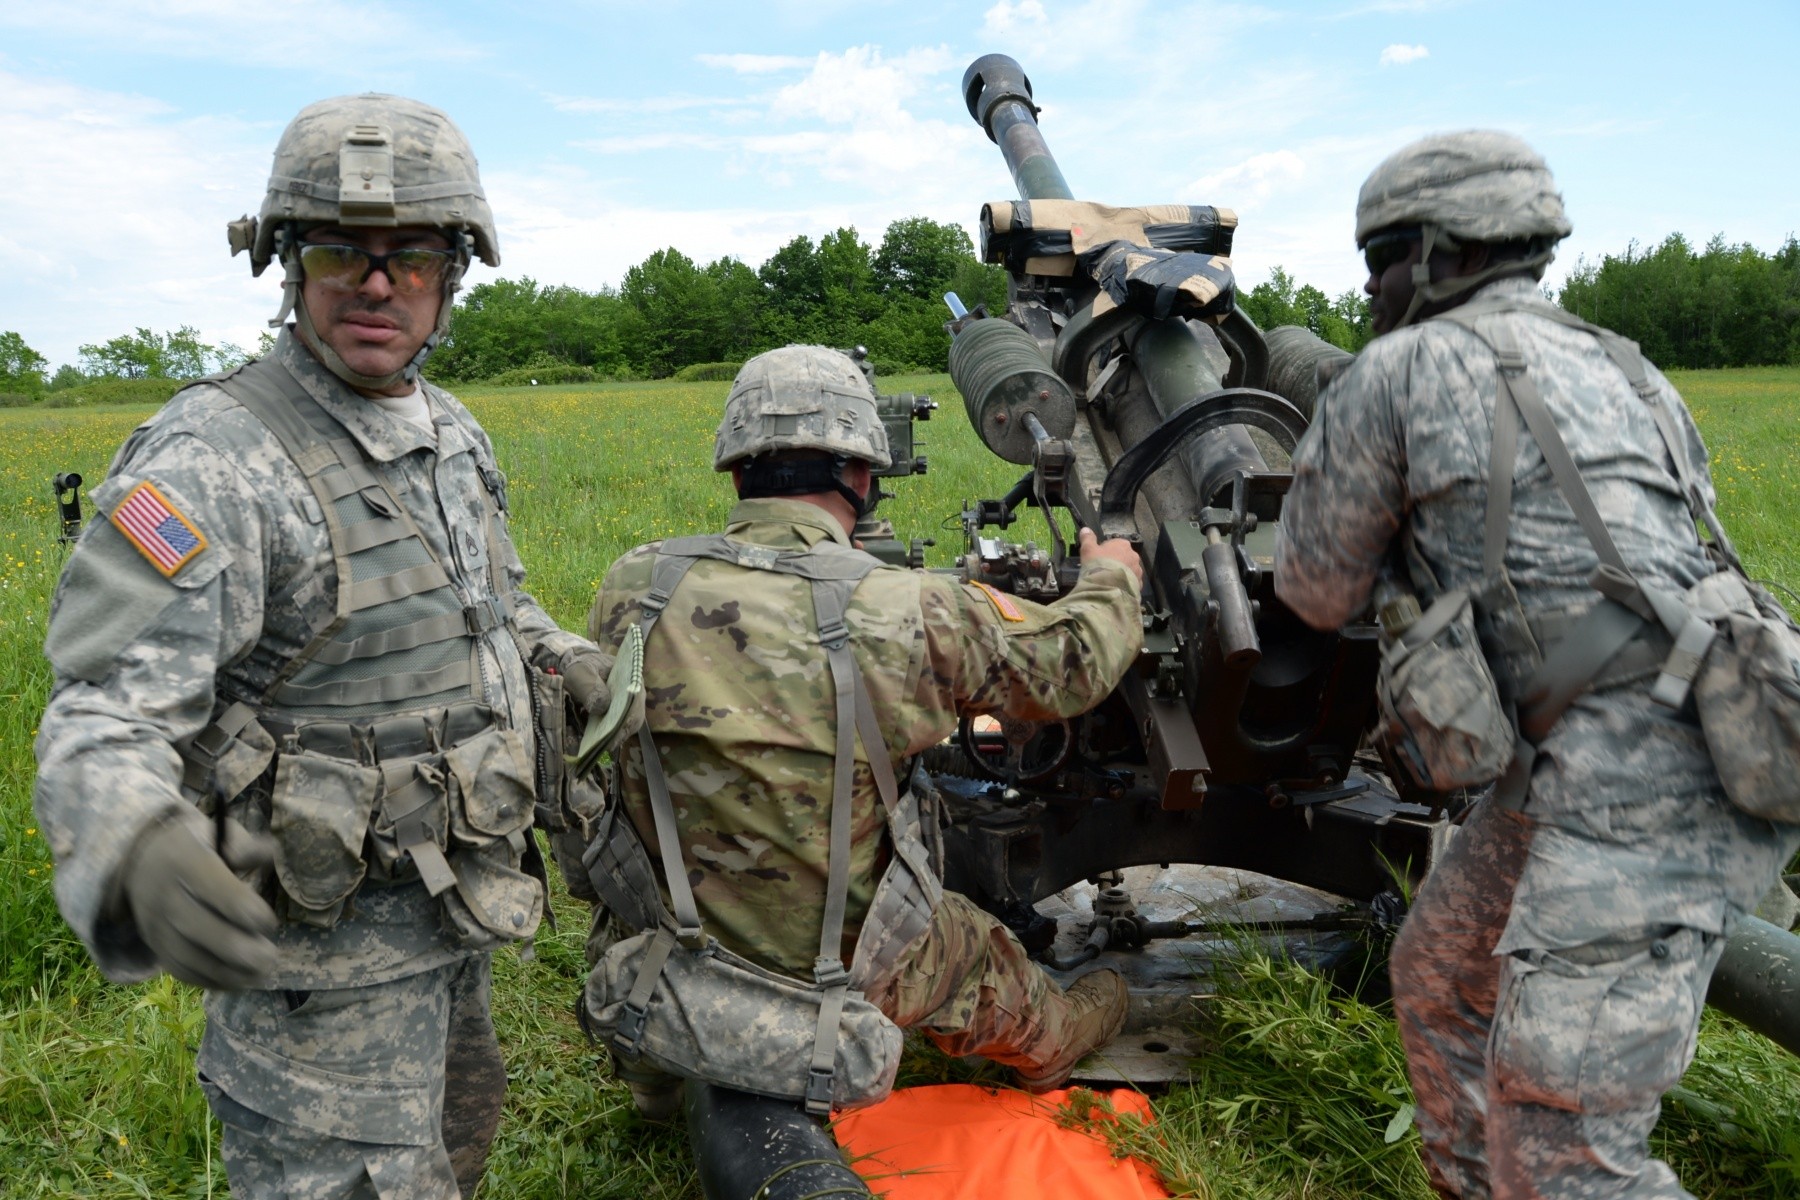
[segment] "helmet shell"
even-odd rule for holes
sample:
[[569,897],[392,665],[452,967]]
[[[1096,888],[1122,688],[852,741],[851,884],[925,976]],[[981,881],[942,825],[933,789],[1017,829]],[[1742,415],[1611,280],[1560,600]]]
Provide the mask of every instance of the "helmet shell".
[[422,227],[462,230],[471,236],[474,254],[489,266],[498,266],[500,258],[492,213],[481,186],[476,157],[461,130],[439,109],[405,97],[370,93],[321,100],[304,108],[285,129],[275,149],[271,173],[254,233],[248,247],[252,269],[258,276],[275,255],[275,230],[286,222],[325,222],[347,226]]
[[1356,243],[1362,247],[1374,233],[1391,227],[1433,225],[1459,240],[1493,243],[1542,238],[1560,240],[1572,232],[1555,181],[1544,160],[1525,141],[1505,132],[1473,130],[1427,137],[1407,145],[1379,164],[1362,185],[1356,209]]
[[734,380],[716,437],[714,463],[716,471],[766,453],[796,450],[816,450],[868,462],[876,470],[891,465],[890,447],[872,386],[857,365],[843,352],[817,345],[792,345],[760,354],[745,363]]

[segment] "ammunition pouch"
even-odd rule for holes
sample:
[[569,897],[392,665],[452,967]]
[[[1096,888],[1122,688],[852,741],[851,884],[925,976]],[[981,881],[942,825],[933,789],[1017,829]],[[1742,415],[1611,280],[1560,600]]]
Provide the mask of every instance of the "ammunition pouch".
[[[583,999],[587,1029],[608,1044],[627,1066],[643,1064],[672,1075],[698,1078],[750,1093],[784,1099],[802,1099],[814,1111],[855,1108],[883,1099],[892,1089],[904,1040],[903,1032],[859,991],[842,989],[840,976],[826,975],[810,984],[760,967],[723,949],[713,938],[689,949],[670,923],[613,943],[589,975]],[[836,1033],[830,1070],[818,1071],[808,1062],[821,1021]],[[837,1018],[822,1008],[842,1005]]]
[[[276,906],[284,918],[328,930],[344,918],[359,888],[419,882],[444,903],[447,918],[464,944],[481,950],[532,936],[544,911],[543,883],[519,868],[531,865],[528,842],[534,807],[531,767],[517,731],[498,725],[486,705],[467,702],[430,715],[405,715],[358,722],[314,721],[289,728],[276,713],[251,722],[230,739],[206,732],[206,742],[274,742],[269,726],[281,732],[268,787],[239,797],[216,793],[236,804],[249,828],[266,828],[275,841]],[[189,778],[201,779],[208,768],[190,753]],[[213,762],[231,763],[234,746],[227,744]]]
[[1683,602],[1714,634],[1697,665],[1692,690],[1698,716],[1719,777],[1734,804],[1748,814],[1774,821],[1800,824],[1800,666],[1800,631],[1780,604],[1764,589],[1728,568],[1700,581],[1683,596]]
[[1477,632],[1469,591],[1457,588],[1439,597],[1414,625],[1398,637],[1384,637],[1376,688],[1380,717],[1375,739],[1390,763],[1402,770],[1416,787],[1442,792],[1485,785],[1498,777],[1513,756],[1515,735]]

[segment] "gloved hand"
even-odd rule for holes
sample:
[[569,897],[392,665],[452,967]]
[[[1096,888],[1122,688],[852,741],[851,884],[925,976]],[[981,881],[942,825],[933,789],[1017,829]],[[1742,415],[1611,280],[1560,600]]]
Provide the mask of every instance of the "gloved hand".
[[273,862],[273,840],[250,833],[234,822],[227,822],[226,860],[198,836],[191,822],[171,819],[146,831],[139,839],[123,873],[122,893],[139,933],[162,967],[177,979],[206,988],[237,990],[261,987],[276,966],[277,950],[271,939],[279,921],[270,906],[233,871],[264,868]]
[[605,713],[610,703],[611,693],[607,682],[608,662],[598,650],[585,648],[564,654],[556,666],[564,678],[565,695],[587,714]]

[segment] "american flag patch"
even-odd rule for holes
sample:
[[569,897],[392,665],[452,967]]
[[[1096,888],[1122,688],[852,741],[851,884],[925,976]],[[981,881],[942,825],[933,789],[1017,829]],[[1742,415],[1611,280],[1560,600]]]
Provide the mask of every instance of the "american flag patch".
[[1012,597],[986,584],[979,581],[971,583],[987,597],[1004,620],[1010,622],[1025,622],[1026,616]]
[[133,488],[110,516],[111,521],[130,542],[166,577],[172,577],[208,545],[204,535],[147,480]]

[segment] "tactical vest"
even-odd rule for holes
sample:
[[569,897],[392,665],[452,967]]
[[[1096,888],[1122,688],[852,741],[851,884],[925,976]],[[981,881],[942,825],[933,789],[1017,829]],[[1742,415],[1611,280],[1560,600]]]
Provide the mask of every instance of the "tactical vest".
[[[884,1071],[873,1021],[860,995],[892,973],[909,947],[924,933],[943,891],[922,837],[918,792],[901,793],[871,701],[851,648],[844,618],[854,588],[881,563],[870,555],[827,541],[804,551],[784,551],[712,535],[666,540],[654,561],[649,591],[640,601],[645,654],[651,654],[651,634],[689,568],[702,558],[810,581],[820,644],[834,685],[836,729],[826,891],[814,980],[786,996],[757,969],[727,952],[704,933],[695,903],[661,759],[647,725],[639,731],[639,746],[673,915],[663,905],[645,844],[616,804],[606,814],[586,859],[591,882],[611,911],[641,936],[616,945],[590,978],[587,1015],[626,1060],[648,1055],[660,1068],[752,1091],[801,1099],[815,1113],[876,1098],[890,1087],[899,1046]],[[894,854],[877,886],[847,970],[840,958],[849,880],[852,783],[859,737],[883,806]],[[759,1010],[758,1026],[770,1031],[766,1045],[742,1046],[741,1029],[714,1031],[687,1014],[711,1009],[735,988]],[[773,1030],[799,1031],[791,1011],[809,1012],[818,1009],[803,1046],[786,1044]],[[840,1044],[840,1019],[859,1048]]]
[[[220,712],[186,752],[185,784],[203,804],[222,812],[256,780],[268,778],[265,820],[277,844],[276,873],[284,916],[326,929],[338,923],[359,887],[422,881],[466,945],[485,947],[531,936],[544,909],[543,866],[528,832],[534,810],[535,774],[518,729],[485,702],[479,639],[504,626],[527,659],[513,626],[497,531],[502,485],[493,465],[477,460],[485,501],[483,547],[491,592],[465,605],[450,576],[385,478],[346,429],[275,358],[264,358],[212,381],[269,427],[309,484],[301,506],[308,518],[326,526],[336,573],[336,613],[260,695],[232,694],[232,680],[221,679]],[[240,806],[248,823],[259,825],[261,788]]]

